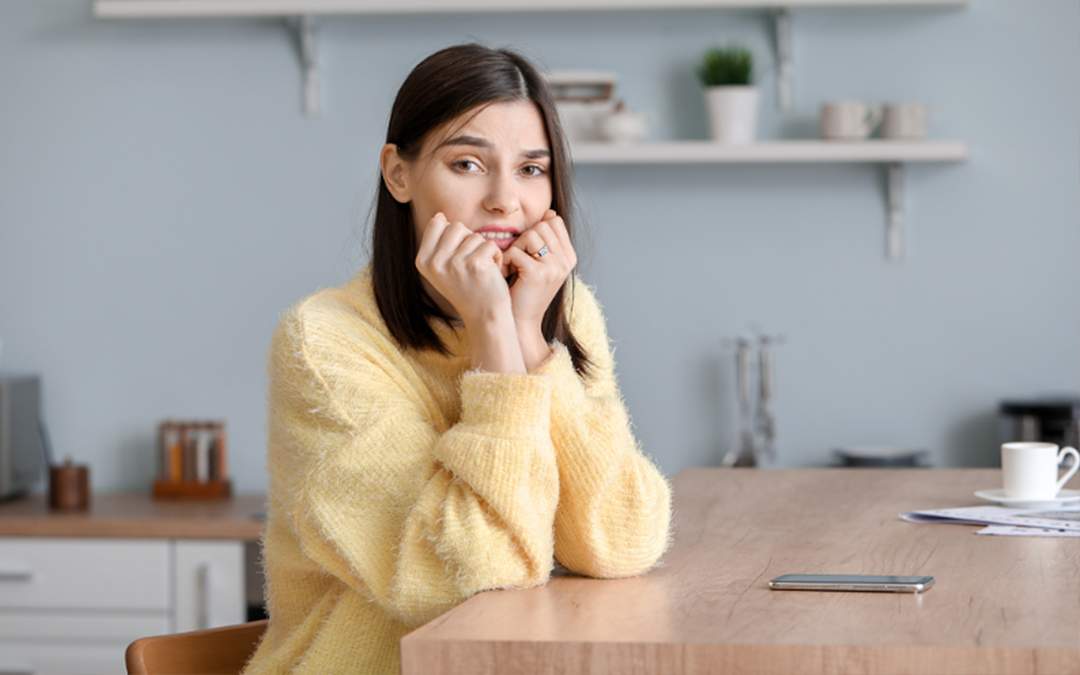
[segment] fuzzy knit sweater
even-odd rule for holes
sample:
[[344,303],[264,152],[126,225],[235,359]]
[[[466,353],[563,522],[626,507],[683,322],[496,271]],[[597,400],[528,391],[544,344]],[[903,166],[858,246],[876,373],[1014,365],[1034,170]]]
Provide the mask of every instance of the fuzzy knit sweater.
[[548,581],[555,562],[576,573],[605,579],[639,575],[655,566],[672,543],[670,482],[640,450],[616,382],[613,358],[601,310],[593,291],[578,277],[565,303],[573,332],[596,366],[584,380],[576,374],[566,347],[555,340],[552,354],[528,375],[471,370],[467,331],[435,321],[432,326],[452,352],[448,357],[431,350],[402,350],[389,333],[374,301],[369,265],[342,286],[320,290],[284,312],[273,334],[269,356],[269,506],[262,543],[269,625],[244,674],[275,673],[397,675],[401,637],[480,591],[535,587]]

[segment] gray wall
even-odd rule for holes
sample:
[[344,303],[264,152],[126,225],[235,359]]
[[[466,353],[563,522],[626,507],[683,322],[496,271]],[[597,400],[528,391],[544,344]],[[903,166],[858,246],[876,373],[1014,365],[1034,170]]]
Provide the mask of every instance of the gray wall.
[[362,247],[388,109],[398,86],[414,64],[437,48],[469,39],[517,47],[546,68],[615,69],[625,99],[651,116],[656,138],[701,138],[707,134],[702,94],[690,73],[705,46],[737,39],[750,43],[763,63],[763,136],[813,135],[815,110],[826,98],[919,99],[932,105],[932,133],[970,142],[971,161],[957,166],[916,167],[909,173],[909,260],[893,265],[883,259],[883,206],[880,172],[864,166],[580,168],[576,179],[590,236],[581,244],[582,275],[597,287],[617,349],[620,380],[642,445],[670,475],[689,465],[715,464],[734,436],[729,357],[719,341],[756,325],[788,336],[776,359],[779,466],[823,465],[838,444],[889,443],[930,448],[938,465],[993,464],[998,398],[1080,389],[1080,264],[1080,86],[1080,1],[973,0],[968,10],[807,10],[795,12],[796,112],[783,118],[775,111],[768,22],[757,12],[671,12],[332,19],[321,26],[325,114],[312,121],[299,112],[299,68],[286,31],[270,20],[94,21],[87,0],[6,0],[0,12],[0,369],[42,372],[55,451],[90,463],[96,489],[143,489],[154,474],[153,428],[164,416],[227,418],[235,478],[241,491],[265,488],[265,351],[279,311],[319,287],[340,283],[365,261]]

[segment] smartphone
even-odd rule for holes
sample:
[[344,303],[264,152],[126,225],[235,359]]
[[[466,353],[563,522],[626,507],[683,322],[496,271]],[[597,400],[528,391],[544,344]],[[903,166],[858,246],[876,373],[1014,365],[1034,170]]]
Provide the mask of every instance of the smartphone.
[[784,574],[769,581],[769,588],[776,590],[804,590],[902,592],[920,593],[932,587],[935,578],[931,576],[889,576],[814,574]]

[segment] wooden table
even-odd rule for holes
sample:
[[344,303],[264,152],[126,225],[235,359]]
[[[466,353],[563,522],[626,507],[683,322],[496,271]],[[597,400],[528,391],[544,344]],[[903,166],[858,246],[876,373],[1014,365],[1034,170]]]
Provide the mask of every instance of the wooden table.
[[[820,469],[770,470],[700,468],[683,471],[674,480],[675,542],[660,566],[641,578],[611,580],[558,576],[541,588],[481,593],[402,639],[402,675],[631,673],[674,675],[736,673],[1062,674],[1080,672],[1080,539],[976,536],[971,525],[905,523],[897,517],[901,511],[977,504],[973,490],[1001,485],[997,469]],[[779,574],[801,572],[936,576],[936,585],[924,594],[771,591],[766,583]]]

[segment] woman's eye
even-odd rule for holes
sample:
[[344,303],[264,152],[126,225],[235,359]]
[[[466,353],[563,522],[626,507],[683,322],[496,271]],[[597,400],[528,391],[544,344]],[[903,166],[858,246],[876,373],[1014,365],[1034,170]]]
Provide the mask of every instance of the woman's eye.
[[[534,164],[530,165],[526,165],[523,169],[529,177],[536,177],[544,175],[547,171],[542,166]],[[479,166],[475,161],[468,159],[462,159],[452,162],[452,166],[466,172],[473,172],[467,167],[470,165]]]
[[466,159],[462,160],[458,160],[452,163],[453,166],[458,167],[463,167],[463,165],[473,164],[473,165],[477,164],[474,161]]

